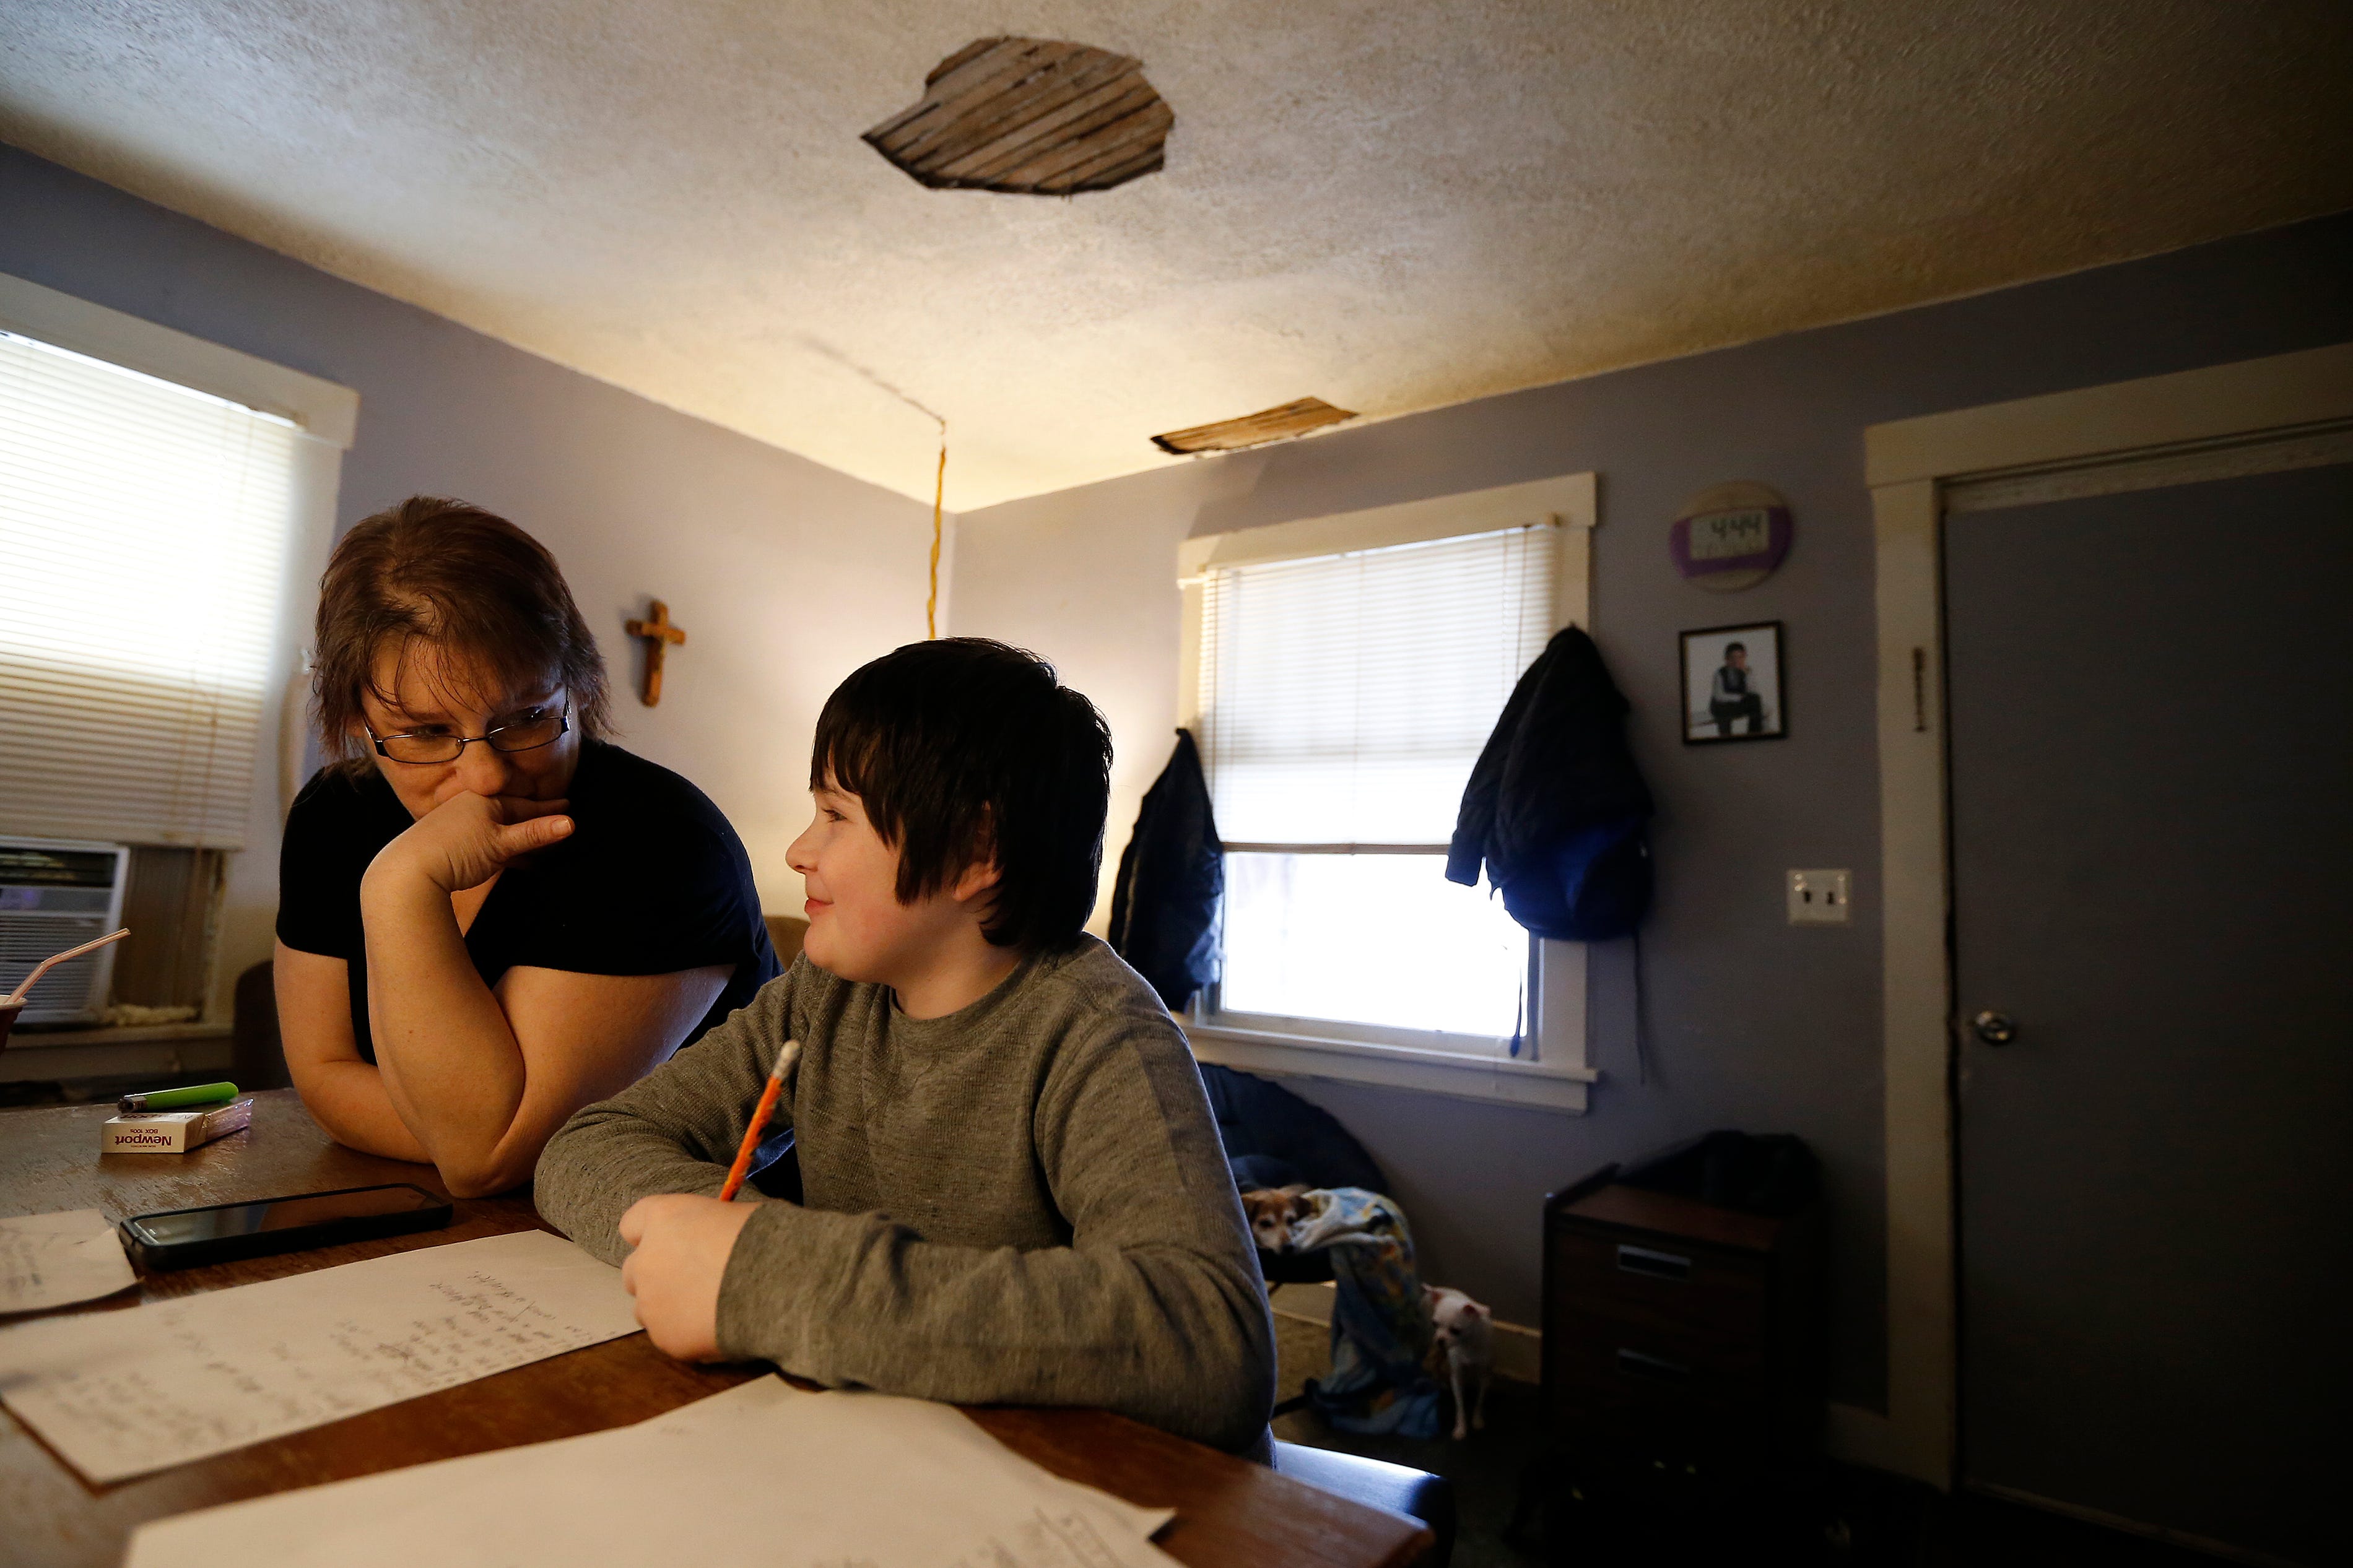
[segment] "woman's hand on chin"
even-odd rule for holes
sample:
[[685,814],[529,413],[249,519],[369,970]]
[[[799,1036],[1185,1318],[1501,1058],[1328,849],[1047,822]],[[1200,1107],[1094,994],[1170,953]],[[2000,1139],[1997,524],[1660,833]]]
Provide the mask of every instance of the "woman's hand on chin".
[[432,809],[384,847],[370,864],[364,879],[373,882],[388,876],[415,877],[446,895],[479,886],[523,856],[560,841],[573,832],[573,820],[564,814],[567,801],[539,801],[461,793]]

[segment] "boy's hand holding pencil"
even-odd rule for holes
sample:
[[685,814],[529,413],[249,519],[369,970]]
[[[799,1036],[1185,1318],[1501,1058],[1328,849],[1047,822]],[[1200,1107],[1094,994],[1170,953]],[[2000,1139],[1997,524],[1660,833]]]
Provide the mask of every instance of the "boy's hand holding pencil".
[[622,1268],[622,1283],[635,1300],[637,1317],[658,1349],[684,1361],[721,1360],[715,1334],[718,1294],[735,1240],[757,1205],[734,1202],[762,1135],[802,1049],[798,1042],[787,1040],[779,1052],[718,1198],[684,1194],[661,1194],[639,1199],[624,1215],[617,1228],[622,1240],[633,1249]]

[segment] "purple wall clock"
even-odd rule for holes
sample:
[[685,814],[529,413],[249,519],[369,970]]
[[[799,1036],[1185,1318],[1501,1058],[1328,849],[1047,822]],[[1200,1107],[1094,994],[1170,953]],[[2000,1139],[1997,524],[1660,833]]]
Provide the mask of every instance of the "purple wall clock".
[[1778,492],[1760,483],[1737,481],[1710,487],[1693,497],[1672,524],[1670,539],[1671,554],[1680,574],[1696,585],[1718,592],[1733,592],[1757,585],[1781,565],[1793,538],[1793,523],[1788,503]]

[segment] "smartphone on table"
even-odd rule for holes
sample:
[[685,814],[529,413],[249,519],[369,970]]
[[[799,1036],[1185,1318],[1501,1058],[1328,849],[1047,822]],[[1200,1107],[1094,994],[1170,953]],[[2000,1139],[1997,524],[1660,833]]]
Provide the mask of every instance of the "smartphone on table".
[[450,1202],[411,1184],[395,1184],[142,1214],[127,1217],[119,1226],[126,1250],[136,1266],[147,1271],[168,1270],[442,1227],[450,1223],[453,1211]]

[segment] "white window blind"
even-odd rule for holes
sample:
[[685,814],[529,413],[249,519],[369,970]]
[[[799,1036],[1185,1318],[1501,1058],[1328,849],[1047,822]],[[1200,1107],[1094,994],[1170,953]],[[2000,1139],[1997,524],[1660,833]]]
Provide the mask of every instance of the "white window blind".
[[1204,584],[1199,684],[1204,751],[1219,833],[1229,843],[1442,845],[1451,837],[1469,773],[1518,677],[1544,647],[1554,628],[1560,528],[1550,523],[1430,542],[1213,571]]
[[288,420],[13,333],[0,332],[0,832],[52,837],[242,848],[262,712],[279,685],[270,668],[298,510],[299,429]]
[[1516,681],[1554,630],[1560,528],[1551,523],[1349,552],[1213,570],[1203,584],[1199,723],[1219,831],[1227,847],[1221,977],[1213,995],[1216,1018],[1253,1018],[1258,1028],[1324,1032],[1334,1024],[1360,1040],[1476,1055],[1504,1055],[1518,1039],[1525,1015],[1529,939],[1486,892],[1446,882],[1442,859],[1472,770]]

